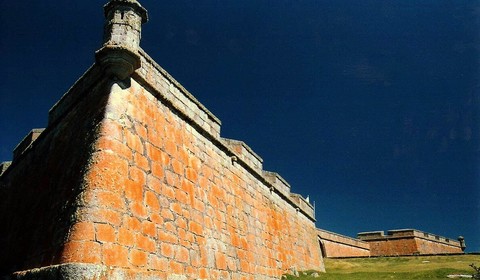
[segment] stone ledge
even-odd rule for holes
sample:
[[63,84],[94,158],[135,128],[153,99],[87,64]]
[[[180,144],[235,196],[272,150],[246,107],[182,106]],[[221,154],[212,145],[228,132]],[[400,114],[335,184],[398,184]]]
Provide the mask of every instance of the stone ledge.
[[315,212],[313,207],[302,195],[294,193],[292,193],[291,192],[290,197],[296,204],[296,205],[300,208],[296,210],[302,209],[305,213],[307,213],[312,217],[314,218],[315,216]]
[[78,263],[70,263],[66,264],[56,265],[32,269],[23,271],[15,272],[5,277],[4,280],[36,280],[40,279],[45,280],[55,280],[59,279],[78,280],[94,280],[101,279],[101,277],[106,275],[107,267],[101,265]]
[[385,240],[404,239],[415,238],[422,239],[433,242],[448,245],[455,247],[461,247],[460,242],[453,239],[448,238],[441,236],[429,233],[414,229],[399,229],[395,230],[388,230],[386,235],[383,231],[378,231],[366,232],[358,233],[358,238],[363,241],[380,241]]
[[236,155],[238,157],[244,161],[248,164],[254,169],[260,172],[261,171],[263,167],[262,165],[263,159],[252,150],[247,144],[242,141],[224,138],[221,138],[222,142],[230,148]]
[[266,180],[272,184],[275,188],[281,192],[287,197],[290,193],[291,186],[289,185],[285,179],[281,177],[278,173],[274,172],[267,171],[263,171],[263,174]]
[[17,159],[22,154],[30,149],[32,145],[35,141],[45,129],[44,128],[38,129],[32,129],[22,140],[14,149],[13,154],[13,160]]
[[317,232],[320,239],[330,241],[355,247],[369,251],[370,249],[369,243],[358,239],[332,232],[326,230],[320,229],[317,228]]
[[6,162],[1,162],[0,165],[0,176],[9,168],[12,162],[10,161],[4,161]]

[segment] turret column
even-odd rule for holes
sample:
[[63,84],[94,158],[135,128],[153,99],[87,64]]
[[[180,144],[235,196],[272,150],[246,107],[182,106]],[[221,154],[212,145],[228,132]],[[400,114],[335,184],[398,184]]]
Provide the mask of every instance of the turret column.
[[103,45],[101,49],[96,52],[96,60],[102,67],[106,73],[121,80],[128,78],[134,71],[140,67],[140,57],[138,52],[141,36],[141,25],[148,21],[147,11],[135,0],[112,0],[104,6],[105,17],[106,19],[104,33]]

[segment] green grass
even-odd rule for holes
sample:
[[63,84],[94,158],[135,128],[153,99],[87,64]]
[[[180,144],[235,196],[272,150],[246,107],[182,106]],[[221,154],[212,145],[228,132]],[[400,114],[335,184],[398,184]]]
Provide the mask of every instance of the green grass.
[[286,279],[315,279],[326,280],[337,279],[360,280],[395,279],[400,279],[404,280],[413,279],[448,279],[446,275],[453,274],[463,274],[472,275],[475,271],[468,265],[475,263],[478,267],[480,264],[480,255],[460,255],[458,256],[437,256],[415,257],[377,258],[345,259],[325,259],[325,264],[327,273],[319,273],[319,277],[315,278],[311,276],[301,276],[297,278],[288,275]]

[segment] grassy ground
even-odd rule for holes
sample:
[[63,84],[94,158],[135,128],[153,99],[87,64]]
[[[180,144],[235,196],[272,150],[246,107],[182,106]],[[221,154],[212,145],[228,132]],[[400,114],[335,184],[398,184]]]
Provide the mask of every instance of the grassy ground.
[[318,279],[311,276],[301,276],[298,278],[288,276],[287,279],[317,279],[326,280],[337,279],[360,280],[395,279],[407,280],[412,279],[448,279],[446,275],[455,274],[462,274],[471,275],[475,272],[469,265],[473,263],[480,267],[480,255],[461,255],[459,256],[439,256],[417,257],[376,258],[348,259],[326,259],[325,262],[327,273],[320,273]]

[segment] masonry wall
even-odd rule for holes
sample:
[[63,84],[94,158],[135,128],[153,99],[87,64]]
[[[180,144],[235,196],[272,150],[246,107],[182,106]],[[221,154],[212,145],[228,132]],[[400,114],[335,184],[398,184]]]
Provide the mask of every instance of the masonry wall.
[[88,165],[90,154],[93,149],[92,144],[97,134],[98,125],[103,117],[103,112],[108,96],[95,94],[106,90],[104,81],[96,78],[87,82],[91,87],[82,88],[82,92],[89,95],[89,99],[78,98],[75,107],[61,115],[61,121],[53,121],[46,130],[41,133],[33,143],[27,138],[15,149],[15,156],[12,163],[0,177],[0,223],[3,229],[0,235],[0,276],[14,271],[47,266],[61,262],[62,258],[63,245],[68,238],[70,229],[78,220],[78,210],[82,203],[80,198],[83,190],[83,176]]
[[371,252],[371,256],[393,256],[414,255],[419,254],[416,241],[414,238],[404,238],[400,239],[394,239],[376,240],[368,241],[370,248]]
[[376,232],[359,233],[359,238],[369,244],[372,256],[386,256],[409,255],[451,254],[462,254],[463,252],[461,245],[458,241],[432,234],[412,229],[408,229],[404,230],[390,230],[386,236],[382,231]]
[[[50,112],[50,123],[42,138],[37,139],[26,157],[15,161],[1,178],[3,192],[12,192],[2,202],[2,217],[14,230],[1,243],[11,243],[6,252],[15,254],[2,268],[4,272],[27,270],[13,274],[14,279],[34,279],[39,275],[84,275],[77,279],[128,279],[132,278],[185,279],[277,279],[291,268],[324,270],[314,222],[313,208],[299,196],[290,193],[288,184],[274,173],[263,171],[261,159],[242,142],[220,138],[220,122],[142,51],[142,66],[131,78],[123,82],[101,79],[100,71],[95,65]],[[7,217],[5,210],[15,204],[17,216]],[[25,248],[15,253],[15,248],[25,240]],[[53,228],[43,232],[43,224]],[[49,208],[48,214],[37,210]],[[34,246],[40,238],[42,246]],[[21,185],[21,191],[11,191]]]
[[331,258],[346,257],[366,257],[370,256],[370,247],[368,243],[352,238],[335,233],[319,229],[317,229],[317,234],[318,234],[323,251],[323,256]]

